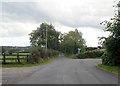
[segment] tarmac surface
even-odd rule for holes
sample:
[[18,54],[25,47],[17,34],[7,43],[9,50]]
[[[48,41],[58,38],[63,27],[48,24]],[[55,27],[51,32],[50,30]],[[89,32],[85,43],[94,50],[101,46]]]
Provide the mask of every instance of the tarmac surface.
[[5,84],[118,84],[118,75],[116,75],[106,71],[104,71],[96,67],[97,65],[101,63],[101,59],[71,59],[67,58],[63,55],[59,55],[54,61],[46,65],[34,67],[15,68],[3,68],[2,71],[2,83]]

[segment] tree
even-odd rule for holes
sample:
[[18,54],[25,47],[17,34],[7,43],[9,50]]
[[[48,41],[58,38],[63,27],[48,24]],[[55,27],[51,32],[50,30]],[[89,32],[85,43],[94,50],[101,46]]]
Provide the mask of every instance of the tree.
[[[46,45],[46,35],[47,37],[47,47],[50,49],[54,49],[55,50],[59,49],[59,38],[60,32],[59,32],[55,30],[53,25],[51,23],[50,25],[46,23],[43,23],[40,25],[41,26],[36,29],[38,30],[33,30],[30,34],[30,41],[32,46],[34,46],[45,47]],[[46,33],[47,30],[47,35]]]
[[[105,21],[101,23],[105,25],[105,31],[109,31],[110,32],[110,36],[107,38],[105,38],[104,45],[106,49],[106,53],[103,55],[103,59],[102,60],[103,64],[110,65],[120,65],[120,12],[117,13],[116,12],[114,18],[111,18],[111,21]],[[116,5],[119,6],[120,4]]]
[[80,48],[82,52],[83,51],[84,51],[85,44],[85,40],[82,38],[82,34],[83,33],[79,32],[78,31],[76,28],[75,31],[70,31],[70,32],[63,35],[63,38],[61,42],[62,51],[65,53],[72,54],[76,54],[77,53],[77,49]]
[[[50,25],[46,23],[42,23],[37,29],[32,31],[29,35],[30,35],[30,41],[32,46],[32,50],[31,52],[32,54],[30,58],[30,62],[37,62],[38,63],[41,58],[47,59],[51,56],[57,55],[55,54],[59,52],[55,51],[55,50],[59,50],[59,44],[60,46],[59,42],[59,38],[60,32],[59,32],[55,30],[53,25],[51,23]],[[31,60],[32,58],[32,61]]]

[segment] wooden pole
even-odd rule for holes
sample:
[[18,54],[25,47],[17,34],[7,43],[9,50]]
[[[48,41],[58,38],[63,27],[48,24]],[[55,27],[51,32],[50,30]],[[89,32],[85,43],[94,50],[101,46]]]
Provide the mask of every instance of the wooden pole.
[[19,53],[17,53],[18,64],[19,63],[20,63]]
[[5,54],[4,52],[3,54],[3,64],[5,64],[6,63]]
[[27,64],[28,62],[28,54],[27,56]]
[[48,46],[47,41],[48,37],[47,39],[48,32],[47,34],[47,25],[46,28],[46,51],[45,49],[46,54],[45,52],[46,55],[45,55],[48,60],[47,51],[47,44]]

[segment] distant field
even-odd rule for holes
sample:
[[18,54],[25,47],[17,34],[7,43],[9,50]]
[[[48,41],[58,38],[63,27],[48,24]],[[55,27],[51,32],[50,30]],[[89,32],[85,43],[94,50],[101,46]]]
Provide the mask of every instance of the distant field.
[[[19,53],[19,55],[30,55],[30,53]],[[16,54],[18,53],[14,53],[12,54]]]

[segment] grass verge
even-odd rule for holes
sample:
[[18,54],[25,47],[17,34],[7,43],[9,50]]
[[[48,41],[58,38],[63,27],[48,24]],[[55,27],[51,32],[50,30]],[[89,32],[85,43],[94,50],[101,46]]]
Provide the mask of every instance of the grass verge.
[[98,64],[98,66],[97,67],[103,70],[108,71],[115,74],[120,74],[120,67],[116,66],[110,66],[102,64]]
[[77,59],[77,56],[74,54],[70,55],[64,55],[67,57],[73,59]]
[[27,67],[38,66],[47,64],[53,61],[54,60],[53,56],[52,58],[47,59],[49,60],[44,60],[38,63],[33,63],[35,64],[30,63],[22,64],[3,64],[5,65],[0,64],[0,67],[5,68],[14,68],[23,67]]

